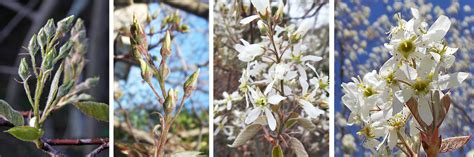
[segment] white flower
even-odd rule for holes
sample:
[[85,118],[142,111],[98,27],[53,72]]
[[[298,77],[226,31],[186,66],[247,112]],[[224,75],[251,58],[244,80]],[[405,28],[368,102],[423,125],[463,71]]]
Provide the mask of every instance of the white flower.
[[245,123],[249,124],[253,122],[260,116],[263,111],[265,115],[269,126],[269,127],[272,131],[276,129],[276,121],[272,113],[270,104],[275,105],[286,98],[277,94],[271,93],[267,95],[262,93],[259,89],[255,90],[253,88],[249,88],[251,99],[250,99],[253,105],[253,107],[248,114],[246,120],[245,118]]
[[247,62],[251,61],[255,59],[255,57],[262,55],[264,51],[260,44],[250,44],[246,41],[242,39],[241,38],[241,43],[242,41],[243,45],[238,44],[234,45],[235,50],[239,52],[238,56],[239,60],[244,61],[242,62]]
[[315,107],[310,101],[316,97],[316,89],[313,89],[313,92],[309,93],[308,92],[309,85],[307,82],[307,78],[300,76],[299,81],[302,88],[302,96],[297,98],[299,103],[303,109],[310,118],[315,118],[322,114],[324,114],[324,111],[320,109]]
[[257,10],[260,14],[267,14],[265,13],[270,10],[268,10],[270,5],[269,1],[270,2],[271,1],[267,0],[251,0],[251,2],[253,5]]
[[238,101],[242,99],[242,98],[237,91],[234,91],[233,93],[229,95],[227,92],[224,92],[223,95],[224,99],[216,101],[215,103],[218,105],[222,104],[226,104],[226,109],[229,110],[232,108],[232,102],[234,101]]

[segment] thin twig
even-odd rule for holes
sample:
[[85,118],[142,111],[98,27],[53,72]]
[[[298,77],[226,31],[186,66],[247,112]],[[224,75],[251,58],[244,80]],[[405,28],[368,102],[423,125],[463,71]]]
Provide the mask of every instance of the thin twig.
[[101,145],[97,148],[92,151],[91,153],[87,154],[87,156],[85,157],[93,157],[98,156],[96,155],[103,151],[109,148],[109,143],[107,143],[109,142],[105,143]]

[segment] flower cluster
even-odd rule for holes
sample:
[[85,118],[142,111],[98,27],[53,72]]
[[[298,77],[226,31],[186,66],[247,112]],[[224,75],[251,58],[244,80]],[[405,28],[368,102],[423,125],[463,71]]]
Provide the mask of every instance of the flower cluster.
[[[223,92],[223,99],[214,101],[214,110],[216,114],[214,121],[216,126],[215,135],[222,131],[230,139],[236,139],[231,147],[236,147],[242,144],[238,142],[242,140],[242,136],[248,132],[250,126],[258,125],[267,126],[270,132],[268,136],[275,139],[284,138],[278,136],[289,130],[295,124],[287,125],[294,119],[304,119],[310,121],[325,113],[327,106],[328,77],[323,73],[317,71],[315,65],[324,58],[315,55],[314,50],[308,48],[302,40],[313,25],[312,21],[304,20],[296,29],[294,25],[282,26],[284,4],[281,0],[276,6],[277,10],[272,11],[270,2],[266,0],[252,0],[251,4],[255,7],[257,14],[241,19],[240,24],[245,25],[250,25],[255,21],[259,30],[261,37],[260,41],[252,43],[244,39],[240,39],[241,44],[235,44],[233,48],[238,53],[237,58],[246,65],[242,70],[238,90],[231,93]],[[233,125],[244,128],[236,137]],[[244,111],[240,111],[239,105],[243,105]]]
[[[351,111],[348,121],[348,125],[359,125],[363,128],[356,133],[365,138],[364,147],[371,149],[374,154],[391,154],[396,146],[407,155],[418,154],[421,143],[426,153],[430,155],[430,151],[438,153],[441,141],[432,139],[440,137],[437,131],[449,109],[450,102],[449,90],[458,86],[471,75],[463,72],[451,73],[446,72],[454,63],[456,48],[449,47],[443,39],[450,27],[451,22],[447,16],[440,16],[430,27],[419,14],[417,9],[411,9],[413,18],[408,21],[403,20],[399,14],[396,15],[398,25],[392,28],[389,33],[389,42],[384,45],[392,57],[386,61],[378,71],[373,70],[362,77],[352,78],[353,82],[343,83],[342,87],[345,94],[342,98],[343,104]],[[432,150],[434,146],[438,150]]]

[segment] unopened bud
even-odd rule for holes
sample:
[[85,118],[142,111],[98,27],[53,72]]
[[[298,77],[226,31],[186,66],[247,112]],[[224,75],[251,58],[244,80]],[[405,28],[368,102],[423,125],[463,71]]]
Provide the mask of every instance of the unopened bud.
[[183,88],[185,95],[189,95],[188,96],[196,89],[197,85],[198,78],[200,70],[199,67],[192,75],[188,77],[188,78],[184,84]]
[[278,8],[275,14],[275,18],[277,21],[282,20],[280,19],[284,16],[283,15],[284,4],[282,0],[280,0],[278,6]]
[[29,54],[33,57],[34,57],[39,49],[37,42],[37,37],[35,33],[30,40],[29,43],[28,48]]
[[[38,33],[37,39],[37,43],[40,47],[42,50],[42,51],[44,50],[48,41],[47,35],[46,34],[44,30],[44,28],[41,28]],[[44,54],[41,54],[43,55],[44,55]],[[45,52],[42,52],[43,53]]]
[[68,81],[60,86],[58,90],[57,97],[60,98],[68,94],[74,85],[75,84],[74,80],[69,80],[71,81]]
[[151,23],[152,19],[151,15],[148,13],[147,16],[146,21],[149,25]]
[[153,69],[142,59],[143,60],[139,60],[139,61],[141,68],[141,73],[143,80],[144,80],[149,83],[151,82],[151,80],[153,73]]
[[85,31],[84,24],[83,20],[79,18],[80,19],[77,19],[72,29],[71,30],[71,35],[74,36],[80,32],[83,31]]
[[47,53],[46,52],[46,56],[43,59],[42,64],[41,66],[44,71],[51,69],[53,67],[55,55],[55,49],[53,49]]
[[172,89],[169,89],[168,92],[167,96],[164,103],[163,102],[165,111],[167,114],[171,113],[176,105],[176,100],[175,102],[176,94],[175,96],[176,92]]
[[268,32],[268,27],[267,26],[263,21],[259,20],[257,23],[257,25],[259,29],[261,34],[264,35]]
[[189,26],[184,24],[179,26],[179,31],[184,33],[189,31]]
[[18,73],[22,80],[25,81],[27,78],[29,74],[28,68],[28,64],[25,58],[22,58],[20,64],[19,68]]
[[56,31],[56,27],[54,23],[54,20],[53,19],[49,19],[43,28],[44,28],[45,33],[47,36],[48,41],[54,34]]
[[67,32],[71,29],[72,21],[74,20],[74,16],[72,15],[70,16],[65,18],[58,22],[57,25],[58,29],[57,27],[56,33],[62,35],[66,32]]
[[64,58],[69,55],[69,54],[71,50],[73,45],[71,40],[67,41],[64,45],[62,45],[59,51],[59,53],[57,57],[55,58],[55,62],[57,62],[59,60]]
[[169,75],[169,71],[170,71],[167,64],[165,62],[161,62],[160,64],[160,68],[159,73],[160,71],[160,77],[162,80],[166,80],[167,79]]
[[300,40],[302,36],[302,35],[295,33],[291,35],[290,39],[291,43],[294,43],[292,44],[297,43],[300,41]]
[[170,32],[168,31],[166,31],[165,36],[163,40],[162,46],[161,49],[161,56],[165,59],[171,55],[171,41]]

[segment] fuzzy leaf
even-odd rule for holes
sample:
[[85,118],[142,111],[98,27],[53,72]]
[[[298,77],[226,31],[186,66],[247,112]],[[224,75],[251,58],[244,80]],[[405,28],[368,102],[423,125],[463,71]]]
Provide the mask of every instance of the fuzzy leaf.
[[170,154],[169,157],[198,157],[201,153],[202,152],[194,151],[185,151],[181,152],[178,152]]
[[232,145],[229,145],[229,147],[237,147],[243,144],[244,144],[250,139],[255,136],[255,135],[262,127],[262,125],[258,124],[252,124],[243,129],[237,136]]
[[309,131],[314,131],[312,130],[316,129],[316,125],[312,123],[313,122],[309,119],[305,118],[292,118],[288,120],[291,121],[296,121],[296,123],[297,123],[301,126]]
[[292,150],[296,155],[296,157],[308,157],[308,155],[304,147],[304,146],[297,138],[293,137],[290,136],[290,147]]
[[21,141],[26,141],[30,142],[38,139],[42,136],[42,132],[38,129],[33,127],[27,126],[18,126],[8,129],[10,130],[4,131],[9,133],[18,139],[23,140]]
[[281,145],[277,145],[273,147],[272,152],[272,157],[283,157],[283,152],[280,146]]
[[86,102],[79,102],[74,104],[74,106],[80,110],[80,111],[89,116],[98,120],[108,122],[109,113],[108,115],[109,108],[107,104],[103,103],[88,101]]
[[440,150],[441,153],[445,153],[448,152],[453,151],[462,147],[471,139],[471,135],[467,136],[461,136],[446,138],[442,140],[442,142]]
[[6,101],[2,100],[0,100],[0,118],[5,120],[11,123],[16,126],[20,126],[24,125],[24,119],[22,115],[17,111],[16,111],[13,109],[11,107]]

